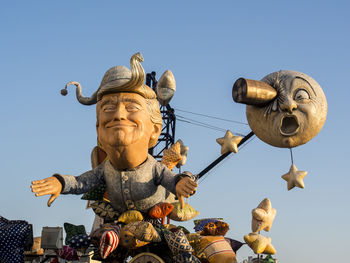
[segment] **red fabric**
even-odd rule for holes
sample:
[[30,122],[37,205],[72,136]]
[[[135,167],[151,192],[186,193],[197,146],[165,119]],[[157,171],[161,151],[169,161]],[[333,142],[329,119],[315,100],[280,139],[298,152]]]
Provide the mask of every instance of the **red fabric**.
[[172,204],[164,202],[162,202],[157,204],[150,209],[148,213],[149,215],[152,219],[156,219],[161,218],[162,220],[162,224],[164,224],[165,218],[168,214],[170,214],[174,207]]
[[79,260],[79,258],[76,251],[72,248],[64,245],[63,248],[56,252],[56,253],[60,258],[68,260]]
[[104,259],[106,259],[110,253],[114,251],[117,247],[119,243],[119,238],[117,232],[113,230],[109,230],[109,231],[104,232],[101,238],[100,245],[100,249],[101,257]]

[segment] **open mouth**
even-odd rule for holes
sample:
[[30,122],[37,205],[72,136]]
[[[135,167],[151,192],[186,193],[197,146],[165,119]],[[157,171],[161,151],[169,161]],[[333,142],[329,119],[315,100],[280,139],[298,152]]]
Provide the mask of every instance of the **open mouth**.
[[292,115],[287,115],[282,118],[281,123],[280,130],[281,134],[287,136],[291,136],[297,133],[299,129],[299,124],[297,119],[296,116]]

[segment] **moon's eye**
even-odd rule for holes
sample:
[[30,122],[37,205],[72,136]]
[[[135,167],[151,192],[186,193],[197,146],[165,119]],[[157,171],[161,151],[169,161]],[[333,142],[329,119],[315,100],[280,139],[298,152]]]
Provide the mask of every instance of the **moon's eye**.
[[303,89],[300,89],[296,91],[294,95],[294,100],[299,101],[301,101],[310,100],[310,96],[308,92],[307,91]]

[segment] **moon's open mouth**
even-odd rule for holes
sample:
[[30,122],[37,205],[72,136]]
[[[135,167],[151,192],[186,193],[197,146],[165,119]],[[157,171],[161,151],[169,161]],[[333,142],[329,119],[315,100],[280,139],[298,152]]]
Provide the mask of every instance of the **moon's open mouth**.
[[297,118],[293,115],[289,115],[291,116],[284,116],[281,121],[280,131],[282,135],[289,136],[291,136],[297,133],[299,128],[299,124]]

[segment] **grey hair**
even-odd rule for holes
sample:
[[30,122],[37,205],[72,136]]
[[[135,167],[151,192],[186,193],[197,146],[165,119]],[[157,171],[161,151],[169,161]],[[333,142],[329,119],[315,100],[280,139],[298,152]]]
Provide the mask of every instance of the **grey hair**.
[[157,142],[162,129],[162,116],[160,112],[158,100],[156,99],[146,99],[147,108],[149,115],[150,113],[150,118],[152,122],[153,123],[158,126],[159,130],[158,136],[155,138],[151,138],[149,144],[149,148],[153,147]]

